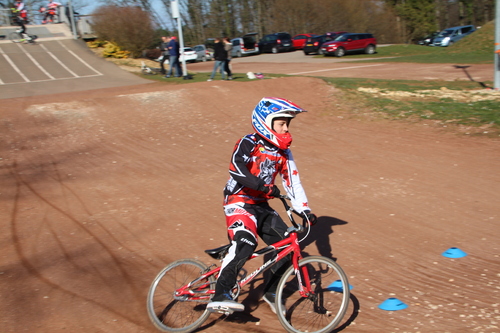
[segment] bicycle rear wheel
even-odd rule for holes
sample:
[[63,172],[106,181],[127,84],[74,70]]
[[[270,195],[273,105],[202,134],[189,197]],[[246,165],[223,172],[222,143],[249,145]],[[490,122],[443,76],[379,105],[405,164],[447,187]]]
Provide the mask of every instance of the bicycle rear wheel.
[[289,332],[297,333],[306,332],[324,333],[332,331],[341,321],[348,307],[350,294],[348,280],[341,267],[334,260],[324,257],[312,256],[299,260],[300,276],[303,284],[307,285],[310,280],[310,293],[303,297],[299,291],[299,282],[292,266],[285,273],[281,279],[276,292],[276,303],[278,319],[284,328]]
[[[199,261],[192,259],[182,259],[174,262],[166,266],[157,276],[152,283],[147,298],[147,308],[149,317],[155,326],[160,330],[166,332],[190,332],[201,326],[211,313],[206,310],[206,304],[210,301],[210,297],[206,297],[205,300],[194,300],[190,296],[174,297],[176,290],[197,279],[208,268],[205,264]],[[215,284],[215,278],[213,275],[192,286],[190,290],[197,297],[204,296],[208,296],[207,291],[214,288]]]

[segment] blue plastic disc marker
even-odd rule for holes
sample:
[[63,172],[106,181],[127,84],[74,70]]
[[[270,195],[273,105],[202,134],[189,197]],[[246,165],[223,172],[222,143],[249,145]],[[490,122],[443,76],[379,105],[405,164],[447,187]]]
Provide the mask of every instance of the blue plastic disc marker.
[[395,311],[405,309],[409,306],[396,298],[389,298],[386,300],[378,306],[380,309],[388,311]]
[[466,253],[460,249],[455,247],[452,247],[441,254],[444,256],[450,258],[459,258],[467,256],[467,253]]
[[[341,292],[343,292],[343,288],[341,280],[336,280],[336,281],[329,285],[326,289],[330,291]],[[350,290],[354,287],[353,286],[349,284],[349,288]]]

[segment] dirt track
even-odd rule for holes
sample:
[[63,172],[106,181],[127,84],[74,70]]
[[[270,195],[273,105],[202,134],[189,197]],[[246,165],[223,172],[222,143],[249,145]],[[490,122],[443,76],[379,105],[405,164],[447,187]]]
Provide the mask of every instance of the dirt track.
[[[202,250],[226,243],[220,193],[227,178],[228,159],[236,139],[251,131],[250,111],[262,96],[271,95],[288,98],[311,111],[292,122],[293,148],[313,210],[321,217],[305,252],[336,257],[353,284],[352,302],[342,328],[344,332],[494,332],[500,331],[499,298],[500,267],[499,252],[500,152],[497,140],[459,136],[421,124],[410,124],[349,117],[340,93],[319,79],[301,77],[249,82],[206,82],[174,86],[153,84],[47,96],[43,100],[32,98],[3,100],[0,106],[1,219],[2,223],[0,288],[2,297],[0,332],[156,332],[146,315],[145,298],[150,282],[165,263],[191,256],[212,263]],[[244,291],[242,299],[249,309],[244,315],[220,323],[213,315],[203,332],[283,332],[276,318],[265,304],[257,301],[260,280],[251,296]],[[388,297],[396,297],[410,306],[406,309],[389,313],[376,307]],[[447,259],[440,254],[454,245],[469,254],[461,259]]]

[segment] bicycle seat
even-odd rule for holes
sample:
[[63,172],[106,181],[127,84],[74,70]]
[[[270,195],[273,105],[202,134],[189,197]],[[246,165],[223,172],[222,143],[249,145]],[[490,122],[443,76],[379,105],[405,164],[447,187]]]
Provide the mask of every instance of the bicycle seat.
[[213,258],[216,259],[223,259],[227,253],[232,244],[228,244],[214,249],[205,250],[205,252]]

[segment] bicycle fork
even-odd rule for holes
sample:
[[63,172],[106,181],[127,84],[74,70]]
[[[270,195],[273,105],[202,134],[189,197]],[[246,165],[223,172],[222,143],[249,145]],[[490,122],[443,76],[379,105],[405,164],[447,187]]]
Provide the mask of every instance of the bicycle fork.
[[309,272],[307,266],[299,267],[299,256],[294,254],[292,259],[295,275],[297,279],[299,289],[299,293],[302,297],[307,298],[312,298],[315,294],[312,289],[310,277]]

